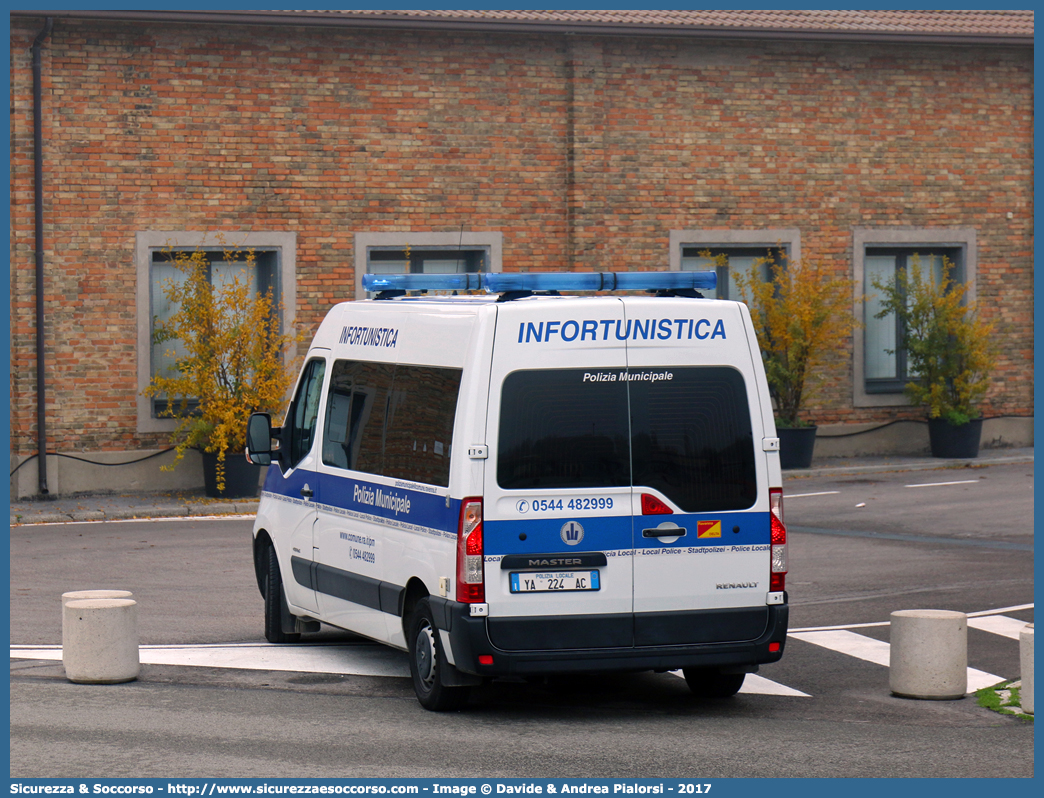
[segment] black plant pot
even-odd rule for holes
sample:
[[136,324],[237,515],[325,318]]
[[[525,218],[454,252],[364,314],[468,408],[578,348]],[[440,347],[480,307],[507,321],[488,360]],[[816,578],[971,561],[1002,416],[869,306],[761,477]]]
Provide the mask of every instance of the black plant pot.
[[218,457],[217,453],[202,452],[205,495],[211,498],[255,498],[259,495],[260,468],[249,463],[241,453],[226,451],[224,490],[218,492],[216,471]]
[[806,427],[777,427],[777,435],[780,441],[780,464],[782,469],[790,469],[809,468],[812,462],[817,426],[813,425]]
[[928,419],[928,425],[931,453],[933,457],[944,458],[974,458],[978,456],[980,443],[983,419],[979,418],[959,426],[952,425],[945,419]]

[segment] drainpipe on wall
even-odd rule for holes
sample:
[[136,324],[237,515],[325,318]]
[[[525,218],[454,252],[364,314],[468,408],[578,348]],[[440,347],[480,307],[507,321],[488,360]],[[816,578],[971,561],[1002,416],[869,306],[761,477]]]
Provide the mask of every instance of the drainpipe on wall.
[[45,404],[44,319],[44,259],[43,228],[43,159],[41,49],[44,40],[52,33],[54,19],[47,17],[44,27],[34,40],[32,47],[33,89],[35,229],[35,267],[37,383],[38,473],[40,494],[46,496],[49,492],[47,485],[46,452],[47,437]]

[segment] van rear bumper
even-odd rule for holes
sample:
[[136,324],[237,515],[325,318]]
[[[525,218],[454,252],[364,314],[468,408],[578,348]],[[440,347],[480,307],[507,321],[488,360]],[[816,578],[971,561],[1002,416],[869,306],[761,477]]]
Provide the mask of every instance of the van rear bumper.
[[[507,650],[496,646],[491,641],[486,617],[470,617],[468,606],[448,601],[436,623],[447,631],[456,668],[464,672],[484,676],[498,676],[577,672],[595,672],[665,670],[694,667],[750,666],[778,661],[785,647],[789,613],[787,604],[767,606],[763,630],[752,639],[656,644],[649,638],[641,645],[621,645],[605,647],[563,647],[559,641],[549,640],[546,649]],[[670,627],[676,627],[688,618],[692,626],[721,628],[734,620],[734,610],[705,610],[688,613],[663,613]],[[586,616],[569,624],[577,632],[574,641],[583,641],[585,625],[595,629],[610,619],[600,616]],[[520,619],[516,637],[526,638],[534,624],[539,626],[541,618]],[[512,639],[512,619],[498,619],[498,639]],[[492,664],[480,664],[479,656],[492,657]],[[548,626],[553,628],[560,619],[547,618]],[[656,613],[641,617],[655,622]],[[771,644],[778,644],[778,650],[770,651]]]

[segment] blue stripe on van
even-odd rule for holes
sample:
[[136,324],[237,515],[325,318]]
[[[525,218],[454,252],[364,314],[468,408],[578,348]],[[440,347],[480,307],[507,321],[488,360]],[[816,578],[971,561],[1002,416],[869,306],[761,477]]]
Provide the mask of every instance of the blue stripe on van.
[[[595,517],[573,518],[564,517],[500,521],[484,520],[484,549],[487,556],[540,552],[595,551],[611,551],[633,548],[631,539],[632,531],[630,516],[599,516]],[[561,535],[562,527],[571,521],[578,523],[583,527],[583,538],[576,546],[570,546],[564,542]],[[525,541],[519,538],[525,534]]]
[[[442,530],[456,538],[461,503],[460,499],[451,499],[448,504],[445,496],[419,490],[312,471],[296,470],[284,477],[278,466],[273,464],[269,469],[264,486],[265,492],[282,497],[296,504],[322,504],[324,510],[343,510],[388,520],[398,526]],[[315,493],[310,501],[303,500],[299,491],[307,483]]]
[[[732,512],[638,516],[616,515],[577,517],[563,516],[521,520],[485,520],[484,525],[484,546],[487,557],[538,552],[593,551],[611,551],[673,547],[701,547],[766,545],[770,543],[769,512]],[[266,492],[300,505],[321,504],[324,510],[342,511],[385,519],[395,526],[420,532],[440,530],[446,538],[456,538],[461,499],[451,499],[448,504],[445,496],[409,488],[390,486],[349,477],[299,470],[284,477],[276,464],[269,467],[264,486]],[[686,529],[685,536],[672,543],[666,543],[660,538],[643,536],[643,529],[654,529],[665,522]],[[583,540],[571,547],[562,540],[562,527],[572,521],[583,527]],[[699,522],[716,522],[708,531],[718,536],[699,537]],[[301,498],[300,490],[307,482],[315,495],[311,501]]]
[[[765,512],[733,512],[644,516],[614,516],[568,517],[499,521],[484,521],[485,554],[489,556],[538,552],[603,551],[689,547],[738,546],[767,545],[770,541],[769,513]],[[686,530],[685,535],[668,544],[661,538],[643,536],[644,529],[654,529],[664,523],[671,523]],[[571,522],[578,523],[584,530],[583,540],[575,546],[568,546],[562,539],[562,527]],[[719,522],[708,530],[711,534],[718,533],[717,537],[699,537],[699,522]]]

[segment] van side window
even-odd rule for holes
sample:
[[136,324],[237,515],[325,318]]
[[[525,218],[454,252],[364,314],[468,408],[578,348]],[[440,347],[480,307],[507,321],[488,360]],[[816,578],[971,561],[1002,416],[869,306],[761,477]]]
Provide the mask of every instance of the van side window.
[[326,465],[377,474],[382,473],[386,411],[394,374],[394,365],[360,361],[337,360],[333,365],[329,391],[322,460]]
[[373,474],[446,487],[449,482],[450,449],[461,376],[461,369],[438,368],[337,360],[332,369],[323,446],[323,461],[326,465]]
[[289,467],[295,467],[311,449],[315,434],[326,362],[318,358],[308,363],[289,413],[290,438],[289,445],[290,456]]
[[461,377],[461,369],[396,365],[394,383],[388,410],[383,473],[389,477],[447,487],[449,483],[450,451]]
[[593,488],[635,485],[658,489],[685,512],[713,512],[747,509],[757,500],[754,444],[746,388],[741,373],[728,367],[660,367],[638,371],[670,373],[672,379],[652,381],[620,379],[622,372],[606,370],[604,376],[616,379],[590,380],[591,370],[541,370],[512,372],[502,386],[497,481],[504,489]]

